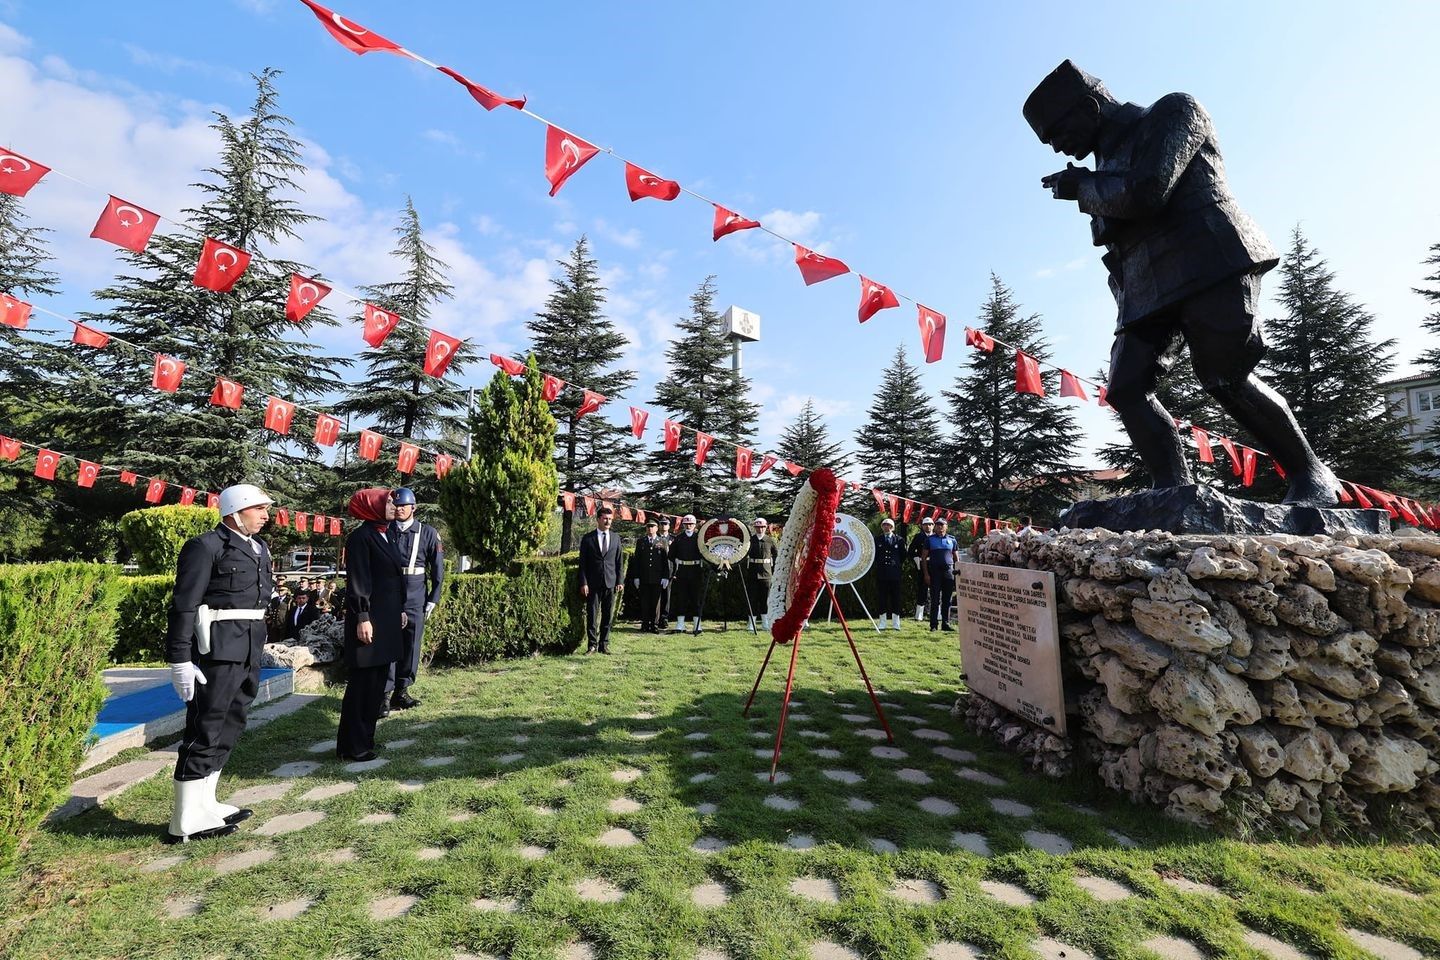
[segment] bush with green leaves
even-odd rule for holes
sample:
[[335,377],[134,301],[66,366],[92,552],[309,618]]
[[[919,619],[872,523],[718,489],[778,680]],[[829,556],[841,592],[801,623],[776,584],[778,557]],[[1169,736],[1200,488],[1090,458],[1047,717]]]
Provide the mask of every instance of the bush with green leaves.
[[120,594],[114,644],[110,652],[111,663],[130,663],[163,659],[168,623],[168,611],[174,588],[174,574],[121,577],[118,582]]
[[54,563],[0,566],[0,874],[9,870],[20,842],[66,794],[84,754],[85,739],[106,697],[101,673],[113,641],[119,588],[114,568],[99,564]]
[[220,523],[219,512],[214,509],[190,506],[170,505],[137,510],[123,515],[120,524],[121,535],[132,551],[142,574],[173,574],[180,550],[188,539],[211,530]]
[[527,656],[540,651],[569,652],[577,647],[583,634],[583,614],[578,595],[578,568],[573,556],[565,558],[531,558],[515,563],[507,573],[462,574],[446,579],[442,600],[426,625],[424,658],[456,664],[471,664],[507,657]]

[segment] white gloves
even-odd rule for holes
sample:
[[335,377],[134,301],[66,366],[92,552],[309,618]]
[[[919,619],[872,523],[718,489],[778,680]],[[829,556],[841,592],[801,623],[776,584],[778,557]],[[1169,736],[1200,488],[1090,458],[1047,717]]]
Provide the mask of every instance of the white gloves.
[[427,618],[431,615],[436,607],[436,603],[432,602],[427,602],[424,607],[424,613]]
[[632,584],[637,590],[640,585],[640,581],[637,577],[637,579],[632,579]]
[[660,583],[662,589],[668,587],[669,583],[670,582],[668,578],[663,578]]
[[206,684],[207,680],[192,662],[171,663],[171,679],[172,685],[178,697],[184,702],[189,702],[194,696],[196,684]]

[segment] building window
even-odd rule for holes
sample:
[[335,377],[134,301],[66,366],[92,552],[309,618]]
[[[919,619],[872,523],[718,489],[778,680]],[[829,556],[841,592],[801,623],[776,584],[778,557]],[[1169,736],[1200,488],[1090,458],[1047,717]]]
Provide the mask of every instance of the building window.
[[1426,390],[1417,390],[1414,395],[1417,412],[1433,412],[1440,408],[1440,398],[1435,390]]

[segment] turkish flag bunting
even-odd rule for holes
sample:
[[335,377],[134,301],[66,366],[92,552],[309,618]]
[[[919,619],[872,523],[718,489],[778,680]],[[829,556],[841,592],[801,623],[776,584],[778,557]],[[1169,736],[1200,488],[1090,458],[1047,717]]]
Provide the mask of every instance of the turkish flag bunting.
[[1208,431],[1192,424],[1192,436],[1197,446],[1199,462],[1214,463],[1214,455],[1211,446]]
[[324,414],[318,414],[314,435],[314,439],[317,444],[324,446],[333,446],[338,438],[341,422],[337,417]]
[[365,460],[373,461],[377,459],[383,440],[383,436],[371,430],[362,430],[359,438],[358,449],[358,455]]
[[[1360,485],[1352,483],[1348,481],[1342,481],[1342,490],[1347,484],[1353,491],[1353,499],[1363,508],[1370,508],[1375,506],[1365,494],[1364,490]],[[1342,502],[1349,502],[1348,498],[1342,498]]]
[[891,516],[898,519],[900,511],[900,498],[896,495],[887,495],[888,511]]
[[359,55],[371,52],[389,52],[404,56],[411,55],[397,44],[354,23],[320,5],[312,0],[302,0],[312,11],[330,35],[346,48]]
[[294,403],[271,396],[268,400],[263,423],[264,427],[281,434],[289,434],[294,413]]
[[301,512],[296,512],[294,516],[294,529],[298,532],[308,532],[309,526],[309,517],[307,513]]
[[194,488],[182,487],[182,492],[179,504],[187,506],[193,505],[197,492]]
[[552,125],[547,125],[545,164],[545,176],[551,184],[550,196],[555,196],[564,183],[590,159],[599,152],[597,148],[577,136]]
[[497,354],[493,353],[490,356],[490,361],[511,376],[523,375],[527,371],[527,366],[525,362],[517,360]]
[[755,477],[757,478],[764,475],[768,471],[779,461],[779,458],[767,452],[762,458],[759,468],[755,471]]
[[630,406],[630,412],[633,436],[638,439],[642,438],[648,419],[648,411],[643,409]]
[[51,168],[25,158],[11,151],[0,149],[0,192],[23,197]]
[[206,506],[210,509],[218,509],[219,505],[219,498],[218,494],[212,493],[206,493]]
[[1017,351],[1016,358],[1016,392],[1033,394],[1043,397],[1045,392],[1037,360],[1032,356],[1022,351]]
[[1107,387],[1103,386],[1097,386],[1098,400],[1098,406],[1102,408],[1112,409],[1107,401]]
[[1218,438],[1222,447],[1230,458],[1234,475],[1239,476],[1242,474],[1242,465],[1240,456],[1236,450],[1234,443],[1227,437],[1222,436]]
[[1273,468],[1274,468],[1277,474],[1282,480],[1286,479],[1286,474],[1279,462],[1273,458],[1271,460]]
[[583,399],[577,413],[577,417],[582,417],[599,409],[609,398],[587,389],[583,391]]
[[677,182],[661,178],[631,163],[626,162],[626,185],[632,202],[646,197],[669,201],[677,197],[681,188]]
[[123,248],[139,253],[145,249],[158,223],[158,218],[156,214],[111,195],[90,235],[94,238],[105,240]]
[[681,438],[683,425],[679,422],[666,419],[663,424],[664,448],[665,452],[677,452]]
[[561,493],[563,507],[566,512],[573,512],[575,508],[576,495],[572,492],[566,491]]
[[177,391],[186,366],[183,362],[173,358],[157,354],[152,379],[152,386],[156,389],[172,393]]
[[812,285],[850,272],[849,267],[841,261],[815,252],[795,243],[795,262],[806,285]]
[[245,386],[237,382],[218,376],[210,400],[210,404],[238,410],[241,406]]
[[586,515],[594,516],[595,512],[595,499],[591,496],[583,496]]
[[38,452],[36,466],[33,474],[41,479],[54,480],[56,468],[60,459],[61,455],[53,451],[43,448]]
[[1356,484],[1356,488],[1365,492],[1373,503],[1377,503],[1389,512],[1392,518],[1398,518],[1399,514],[1392,504],[1390,495],[1388,493],[1369,487]]
[[334,517],[329,518],[328,531],[329,535],[334,536],[338,536],[342,533],[341,526],[341,522],[340,518]]
[[289,292],[285,309],[285,318],[293,322],[301,322],[331,291],[331,287],[314,279],[292,273]]
[[163,498],[167,486],[166,482],[158,478],[152,478],[147,485],[147,490],[144,498],[146,502],[153,503],[159,503]]
[[995,345],[994,339],[982,331],[966,326],[965,331],[965,341],[967,345],[988,352],[993,352]]
[[1079,379],[1068,371],[1061,369],[1060,397],[1076,397],[1084,402],[1088,402],[1088,398]]
[[955,520],[955,511],[951,510],[947,510],[946,513],[947,522]]
[[367,302],[364,306],[362,339],[373,348],[380,347],[399,322],[398,315],[381,309]]
[[109,335],[79,323],[75,323],[75,330],[72,337],[72,342],[81,345],[99,349],[108,345],[110,339]]
[[1395,504],[1401,515],[1408,523],[1419,526],[1420,522],[1419,519],[1411,508],[1414,504],[1406,498],[1400,497],[1395,497]]
[[896,296],[887,286],[876,283],[860,275],[860,286],[861,292],[858,311],[859,322],[864,323],[882,309],[898,307],[899,302]]
[[735,232],[761,227],[760,221],[751,220],[718,205],[714,203],[715,211],[712,240],[716,240]]
[[785,469],[793,476],[798,476],[805,468],[801,465],[788,461],[784,463]]
[[132,487],[136,485],[138,477],[135,473],[123,470],[120,473],[119,482],[132,486]]
[[437,479],[442,478],[448,474],[453,464],[453,456],[442,454],[437,454],[435,458],[435,471]]
[[5,293],[0,293],[0,324],[19,329],[27,329],[29,320],[32,310],[32,305]]
[[877,505],[877,508],[882,515],[886,513],[886,499],[884,493],[877,489],[872,489],[872,494]]
[[17,459],[21,449],[19,441],[12,438],[0,436],[0,459],[8,461],[13,461]]
[[488,111],[492,110],[501,105],[506,105],[518,109],[523,109],[526,103],[526,97],[514,98],[506,98],[470,80],[451,68],[440,65],[439,71],[455,80],[465,87],[473,98]]
[[942,360],[946,328],[946,316],[923,305],[918,305],[918,323],[921,334],[922,348],[927,364]]
[[1241,447],[1242,461],[1242,484],[1247,487],[1253,484],[1257,461],[1256,451],[1248,447]]
[[211,238],[207,237],[195,270],[194,282],[203,288],[222,293],[228,292],[236,285],[251,261],[251,254],[241,249]]
[[907,523],[911,522],[915,505],[914,501],[907,499],[904,500],[903,518],[903,522]]
[[402,473],[409,474],[413,473],[418,460],[419,448],[415,445],[402,441],[397,460],[397,470]]
[[702,466],[714,441],[714,437],[710,435],[697,431],[696,452],[694,460],[696,466]]
[[752,465],[753,451],[749,449],[741,447],[737,447],[735,473],[736,477],[740,479],[747,479],[750,477]]
[[647,516],[646,511],[637,508],[635,519],[637,523],[644,524],[647,522]]
[[633,514],[629,506],[622,502],[619,509],[620,520],[633,521]]
[[542,398],[548,402],[552,402],[556,400],[565,387],[566,382],[550,374],[544,374],[542,381]]
[[462,340],[458,338],[447,335],[435,330],[430,330],[424,365],[424,372],[431,377],[442,378]]
[[287,528],[290,524],[289,512],[286,509],[282,508],[277,511],[275,518],[275,525],[279,528]]

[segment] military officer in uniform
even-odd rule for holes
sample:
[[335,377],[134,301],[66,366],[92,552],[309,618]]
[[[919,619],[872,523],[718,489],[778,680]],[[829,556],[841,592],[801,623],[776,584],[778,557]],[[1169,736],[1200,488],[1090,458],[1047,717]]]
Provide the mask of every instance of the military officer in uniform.
[[[663,631],[669,627],[669,604],[671,589],[673,582],[667,570],[667,582],[661,589],[659,593],[659,608],[656,623],[657,632]],[[658,538],[665,546],[668,563],[669,557],[669,550],[673,541],[670,518],[661,516]]]
[[694,514],[686,514],[682,519],[682,528],[680,533],[672,539],[669,552],[672,588],[671,607],[676,616],[676,632],[684,632],[686,617],[695,617],[695,632],[700,632],[699,607],[703,572],[702,560],[697,533],[697,522]]
[[922,555],[927,586],[929,590],[930,631],[940,629],[951,632],[950,611],[955,581],[955,564],[958,552],[958,543],[947,531],[947,521],[942,517],[935,520],[933,525],[934,533],[927,538]]
[[659,537],[657,521],[651,520],[646,523],[646,533],[636,543],[625,577],[636,591],[640,609],[640,628],[642,632],[658,633],[660,602],[661,592],[668,586],[670,573],[668,551],[668,543]]
[[186,705],[186,721],[174,774],[174,805],[166,839],[172,843],[230,834],[252,811],[219,802],[215,796],[219,776],[245,724],[248,707],[258,692],[262,650],[268,636],[264,616],[275,593],[268,547],[255,536],[267,522],[272,501],[258,486],[241,484],[226,488],[219,496],[220,523],[215,529],[186,541],[178,558],[174,591],[168,615],[166,655],[175,692]]
[[391,667],[386,689],[390,693],[388,709],[408,709],[420,704],[409,692],[418,674],[425,622],[440,601],[443,576],[443,552],[438,531],[416,519],[417,501],[411,488],[401,487],[390,493],[395,515],[387,534],[399,553],[406,587],[405,611],[407,623],[403,630],[401,656]]
[[918,623],[929,617],[929,591],[923,566],[922,555],[929,537],[933,532],[933,518],[927,516],[921,520],[921,526],[909,544],[909,555],[912,559],[916,575],[916,594],[918,601],[915,618]]
[[769,534],[768,520],[759,516],[753,522],[753,534],[744,561],[744,572],[743,583],[749,602],[749,627],[753,633],[757,628],[768,629],[768,599],[777,546],[776,542]]
[[879,629],[885,630],[893,619],[893,629],[901,629],[901,588],[907,546],[895,532],[895,521],[887,516],[881,522],[881,531],[875,538],[875,556],[874,567],[877,585],[879,617]]

